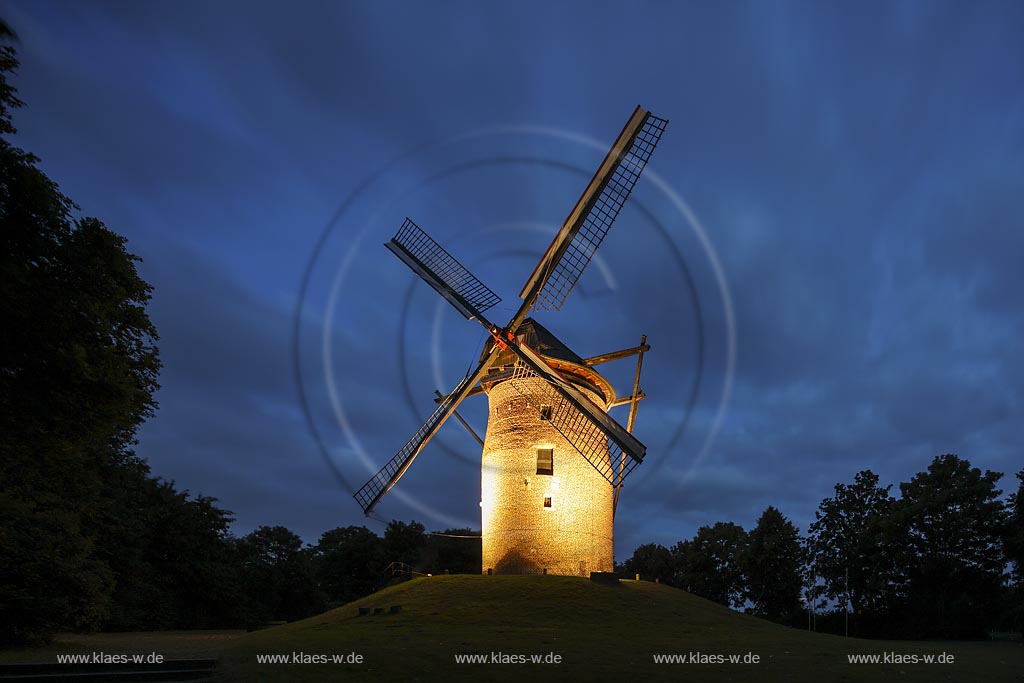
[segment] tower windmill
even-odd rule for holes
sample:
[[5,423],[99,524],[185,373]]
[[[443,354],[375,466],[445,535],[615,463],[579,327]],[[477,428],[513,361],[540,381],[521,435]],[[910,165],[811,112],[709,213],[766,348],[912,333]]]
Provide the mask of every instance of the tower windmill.
[[[519,294],[523,303],[504,327],[491,323],[483,314],[501,299],[408,218],[386,246],[468,320],[475,320],[491,333],[478,363],[446,396],[439,396],[437,408],[394,457],[353,495],[368,516],[451,415],[466,397],[483,392],[488,395],[489,417],[482,458],[481,495],[483,570],[501,573],[543,573],[580,575],[613,569],[613,518],[623,480],[643,459],[647,448],[632,435],[638,401],[645,397],[638,385],[644,351],[649,349],[642,337],[640,346],[583,359],[528,315],[531,310],[559,310],[627,200],[668,122],[637,107]],[[610,383],[592,366],[636,354],[637,368],[631,396],[618,398]],[[611,407],[630,404],[626,428],[607,414]]]

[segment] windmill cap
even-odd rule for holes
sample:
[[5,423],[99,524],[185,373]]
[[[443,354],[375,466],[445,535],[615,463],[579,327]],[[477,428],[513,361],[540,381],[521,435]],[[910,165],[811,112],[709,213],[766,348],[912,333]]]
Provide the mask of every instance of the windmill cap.
[[[608,404],[616,399],[614,388],[600,373],[586,365],[584,359],[574,352],[545,327],[532,318],[526,318],[516,331],[516,338],[527,345],[548,360],[562,376],[576,383],[584,385],[602,395]],[[500,369],[507,368],[515,364],[517,356],[510,350],[502,350],[491,372],[499,377],[484,378],[481,382],[487,384],[507,378],[507,372]],[[482,362],[490,351],[491,344],[485,346],[481,358]]]

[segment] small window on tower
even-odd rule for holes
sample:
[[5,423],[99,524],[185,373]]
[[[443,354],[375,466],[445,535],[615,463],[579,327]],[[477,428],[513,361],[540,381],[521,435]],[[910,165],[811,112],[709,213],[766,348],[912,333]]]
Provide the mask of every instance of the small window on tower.
[[548,405],[542,405],[540,408],[540,419],[544,421],[550,421],[552,414],[552,406]]
[[552,508],[552,496],[548,496],[544,498],[544,507],[547,508]]
[[537,475],[553,475],[553,449],[549,448],[542,448],[537,450]]

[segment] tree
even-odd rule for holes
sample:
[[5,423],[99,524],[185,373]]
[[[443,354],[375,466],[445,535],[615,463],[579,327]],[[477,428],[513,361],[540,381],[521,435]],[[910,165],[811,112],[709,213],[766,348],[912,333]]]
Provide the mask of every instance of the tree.
[[[104,516],[103,479],[119,467],[130,466],[136,428],[154,411],[159,366],[156,331],[144,311],[152,288],[137,275],[134,256],[125,249],[125,241],[94,218],[73,219],[74,205],[36,165],[39,159],[0,138],[0,275],[5,287],[0,302],[0,452],[0,606],[3,612],[0,641],[23,642],[47,638],[56,628],[90,629],[98,625],[108,612],[113,584],[110,570],[96,554],[98,520]],[[21,105],[6,77],[18,66],[13,47],[0,45],[0,134],[14,133],[10,110]],[[10,36],[7,25],[0,25],[0,34]]]
[[191,498],[187,492],[178,492],[173,484],[148,476],[149,468],[140,462],[137,468],[124,468],[106,482],[110,515],[100,523],[96,552],[111,569],[115,583],[110,617],[103,623],[106,630],[147,630],[151,629],[237,627],[243,623],[237,564],[228,530],[232,518],[230,513],[217,507],[215,499],[202,496]]
[[[168,595],[175,603],[176,628],[215,628],[236,627],[242,625],[241,594],[245,587],[240,584],[229,528],[233,518],[232,513],[218,507],[216,498],[199,495],[191,498],[187,490],[170,496],[170,510],[159,533],[154,533],[150,546],[150,553],[166,545],[182,549],[171,562],[154,563],[155,570],[167,576]],[[320,607],[316,595],[311,598],[314,612]],[[158,482],[160,486],[173,490],[173,483]]]
[[237,541],[248,601],[247,619],[250,624],[273,620],[290,621],[307,617],[323,610],[323,596],[318,589],[314,572],[312,550],[303,547],[302,539],[284,526],[262,526]]
[[317,575],[320,587],[330,604],[337,606],[370,594],[384,583],[382,560],[383,547],[381,538],[364,526],[349,526],[330,530],[322,534],[315,548]]
[[404,563],[416,569],[419,565],[426,540],[424,535],[425,527],[421,524],[415,521],[408,523],[393,519],[386,528],[383,540],[383,560],[386,566],[394,562]]
[[835,484],[835,497],[823,499],[810,527],[806,544],[813,575],[822,582],[824,596],[843,605],[848,605],[854,615],[855,634],[862,623],[862,617],[881,614],[893,605],[895,593],[901,584],[899,569],[886,541],[885,524],[895,500],[889,495],[890,486],[880,487],[878,476],[869,470],[857,473],[853,484]]
[[624,563],[623,569],[628,576],[639,574],[642,580],[657,581],[671,585],[674,577],[673,560],[670,551],[660,544],[647,544],[637,547],[631,558]]
[[684,590],[727,606],[738,607],[743,603],[744,588],[743,559],[748,543],[748,536],[740,525],[718,522],[712,527],[702,526],[692,540],[681,542],[672,548],[672,554],[675,559],[676,571],[674,584]]
[[1006,510],[996,485],[1003,474],[971,467],[969,462],[952,454],[935,457],[925,473],[919,473],[909,482],[900,484],[902,496],[894,508],[895,529],[909,552],[909,614],[915,637],[965,638],[981,636],[998,605],[1005,562],[1002,542],[1005,532]]
[[431,573],[480,574],[482,570],[482,548],[480,532],[466,528],[445,529],[446,530],[428,535],[424,552],[425,569]]
[[1011,604],[1008,610],[1009,616],[1008,620],[1018,632],[1024,623],[1024,469],[1016,474],[1018,485],[1017,491],[1010,495],[1008,503],[1009,513],[1004,544],[1007,558],[1012,564],[1011,578],[1012,582]]
[[1005,538],[1005,549],[1007,559],[1013,563],[1012,572],[1015,584],[1020,588],[1024,583],[1024,469],[1016,474],[1018,481],[1018,489],[1008,497],[1008,515]]
[[802,556],[798,529],[774,507],[768,506],[749,535],[749,542],[743,563],[746,580],[746,597],[753,605],[746,611],[781,623],[794,624],[800,613],[801,574]]

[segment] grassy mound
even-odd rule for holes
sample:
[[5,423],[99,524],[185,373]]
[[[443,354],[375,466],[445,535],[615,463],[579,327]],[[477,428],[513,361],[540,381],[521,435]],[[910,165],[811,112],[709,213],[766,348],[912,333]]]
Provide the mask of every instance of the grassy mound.
[[[227,647],[222,656],[220,679],[228,681],[354,680],[371,681],[461,680],[488,681],[538,680],[847,681],[1019,681],[1024,667],[1024,647],[1006,643],[930,643],[857,640],[787,628],[739,613],[676,589],[646,582],[625,582],[615,586],[599,585],[582,578],[547,576],[438,576],[403,583],[317,617],[245,635]],[[850,664],[847,654],[954,655],[953,663],[900,663]],[[346,655],[361,655],[361,663],[294,663],[295,657]],[[654,663],[655,654],[696,655],[700,663]],[[358,617],[358,607],[386,608],[400,604],[401,613]],[[257,655],[280,654],[293,659],[287,663],[258,663]],[[758,655],[758,663],[729,663],[729,655]],[[457,663],[456,655],[485,655],[486,663]],[[561,662],[530,661],[533,654],[551,660],[557,655]]]

